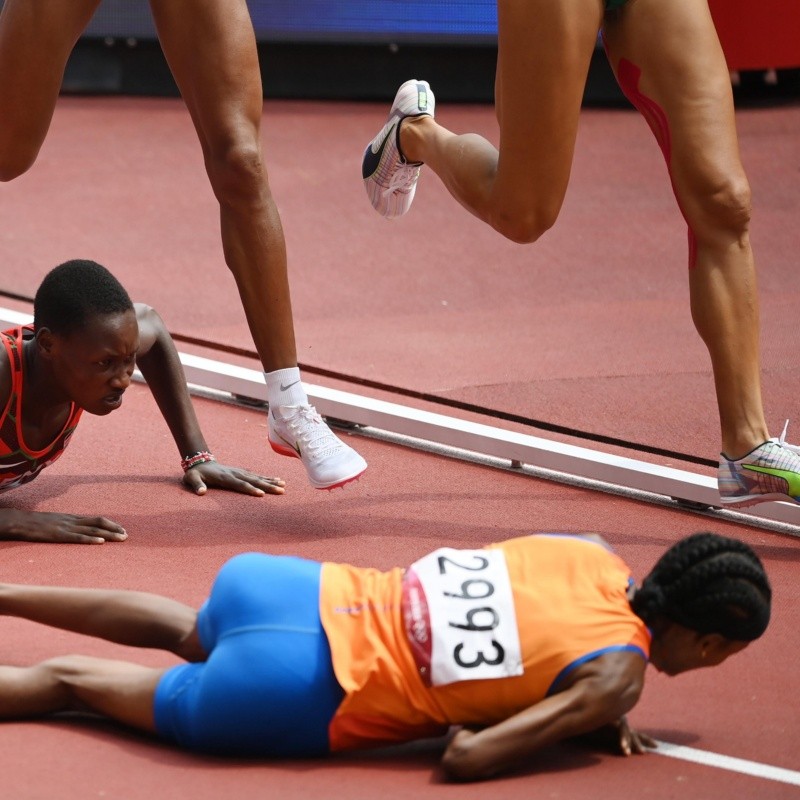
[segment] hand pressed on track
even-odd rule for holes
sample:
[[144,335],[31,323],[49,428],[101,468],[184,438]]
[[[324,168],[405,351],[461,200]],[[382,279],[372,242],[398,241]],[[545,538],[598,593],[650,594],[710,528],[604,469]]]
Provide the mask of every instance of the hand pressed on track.
[[216,461],[208,461],[193,466],[184,473],[183,480],[184,484],[196,494],[201,495],[205,494],[208,488],[218,488],[254,496],[262,496],[266,494],[283,494],[285,484],[282,479],[275,477],[265,477],[240,468],[226,466]]
[[123,527],[109,519],[99,516],[90,517],[52,512],[31,512],[12,509],[0,509],[0,538],[37,542],[87,544],[101,544],[107,541],[113,542],[127,540],[127,533]]
[[630,727],[626,717],[622,716],[614,725],[616,729],[618,746],[621,753],[626,756],[634,754],[643,754],[652,749],[657,747],[656,741],[648,735],[642,732],[634,730]]

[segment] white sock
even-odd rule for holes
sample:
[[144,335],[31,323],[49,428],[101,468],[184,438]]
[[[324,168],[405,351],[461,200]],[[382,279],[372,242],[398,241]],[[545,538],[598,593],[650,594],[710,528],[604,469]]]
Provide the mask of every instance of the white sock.
[[271,407],[307,405],[309,400],[301,382],[299,367],[292,367],[265,373],[267,388],[268,401]]

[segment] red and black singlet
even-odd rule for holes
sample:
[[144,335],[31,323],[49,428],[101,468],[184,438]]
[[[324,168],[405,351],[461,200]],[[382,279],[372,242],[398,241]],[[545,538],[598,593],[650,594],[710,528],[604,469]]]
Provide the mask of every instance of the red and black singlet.
[[50,444],[39,450],[30,449],[24,442],[21,416],[24,378],[22,365],[23,335],[32,330],[32,325],[1,332],[0,337],[10,362],[12,383],[10,396],[0,415],[0,491],[11,489],[34,479],[42,469],[58,459],[66,447],[80,419],[82,410],[73,403],[68,417],[63,427]]

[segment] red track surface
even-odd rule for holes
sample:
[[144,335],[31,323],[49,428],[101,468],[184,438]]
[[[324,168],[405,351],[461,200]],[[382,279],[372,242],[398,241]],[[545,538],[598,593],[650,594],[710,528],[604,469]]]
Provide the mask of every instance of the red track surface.
[[[685,226],[673,200],[661,155],[645,123],[632,111],[588,111],[583,114],[571,184],[559,224],[534,246],[512,245],[458,208],[433,176],[423,174],[414,207],[404,219],[388,223],[372,212],[360,182],[360,153],[387,112],[381,105],[268,102],[264,122],[267,163],[286,229],[300,358],[306,364],[711,459],[719,450],[718,422],[708,357],[689,317]],[[119,273],[134,298],[148,301],[165,315],[171,330],[252,348],[233,280],[224,267],[218,233],[218,214],[187,113],[177,100],[63,99],[38,162],[28,174],[0,189],[2,288],[32,294],[46,269],[70,257],[93,257]],[[760,269],[765,408],[774,436],[788,416],[800,422],[800,336],[796,322],[800,291],[796,275],[800,238],[800,205],[796,169],[800,161],[800,107],[742,110],[738,118],[743,155],[754,190],[753,240]],[[456,130],[474,130],[496,139],[492,110],[483,106],[442,106],[437,116]]]
[[[625,112],[587,112],[572,187],[560,226],[535,248],[509,246],[452,205],[428,175],[411,216],[392,225],[372,215],[358,181],[359,151],[384,112],[375,106],[272,103],[266,108],[268,161],[288,236],[301,360],[309,364],[710,457],[716,453],[716,416],[707,359],[688,319],[683,225],[674,209],[656,150],[640,120]],[[371,464],[361,482],[328,495],[308,488],[299,464],[268,451],[263,412],[196,401],[209,442],[222,460],[287,477],[287,495],[255,499],[215,492],[199,499],[181,490],[175,447],[145,388],[133,386],[121,410],[105,419],[86,418],[67,455],[34,483],[1,500],[28,508],[104,514],[126,525],[129,542],[92,548],[4,543],[0,581],[142,588],[199,604],[221,562],[238,551],[261,550],[385,567],[406,563],[436,546],[474,546],[535,530],[602,532],[640,576],[676,537],[707,527],[751,542],[767,564],[775,589],[775,620],[765,638],[719,669],[670,680],[654,673],[631,720],[660,739],[800,771],[798,696],[798,540],[365,440],[353,440]],[[46,270],[67,257],[92,257],[112,267],[135,296],[159,308],[172,330],[250,347],[232,280],[221,264],[214,205],[187,116],[173,101],[63,100],[51,136],[34,171],[0,190],[2,289],[31,294]],[[2,796],[15,800],[109,798],[389,798],[413,796],[594,798],[630,795],[659,798],[796,797],[799,788],[652,755],[627,761],[567,746],[540,754],[529,773],[489,785],[448,787],[436,771],[438,744],[316,763],[234,763],[190,756],[105,724],[56,722],[0,725]],[[756,232],[764,303],[765,393],[771,421],[799,411],[795,270],[800,203],[789,165],[798,165],[800,109],[749,111],[740,115],[743,145],[756,192]],[[4,618],[2,662],[24,664],[64,652],[87,652],[168,665],[170,656],[116,647]],[[493,132],[489,109],[461,107],[440,111],[454,127]]]

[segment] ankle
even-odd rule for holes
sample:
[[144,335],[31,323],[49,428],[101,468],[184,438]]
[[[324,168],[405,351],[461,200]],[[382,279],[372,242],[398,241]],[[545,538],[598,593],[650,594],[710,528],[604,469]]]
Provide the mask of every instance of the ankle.
[[300,373],[298,367],[293,367],[264,373],[267,386],[267,397],[269,405],[273,408],[283,406],[300,406],[308,403],[307,395],[301,381]]
[[724,457],[731,461],[738,461],[746,456],[769,440],[769,435],[758,438],[752,439],[745,438],[732,440],[730,443],[724,443],[721,452]]
[[415,117],[406,117],[400,121],[398,131],[398,145],[401,156],[409,163],[424,163],[424,130],[424,126],[433,120],[429,115],[425,114]]

